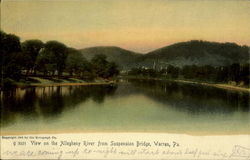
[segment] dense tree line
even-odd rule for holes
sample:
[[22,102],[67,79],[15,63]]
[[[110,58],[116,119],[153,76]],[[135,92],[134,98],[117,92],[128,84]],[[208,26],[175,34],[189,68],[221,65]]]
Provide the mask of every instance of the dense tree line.
[[119,72],[118,67],[114,62],[108,62],[105,55],[96,55],[91,61],[87,61],[79,51],[73,48],[69,48],[64,44],[60,42],[56,41],[49,41],[45,43],[39,40],[27,40],[23,42],[20,42],[20,38],[18,36],[0,31],[0,39],[1,45],[0,52],[1,60],[0,62],[1,80],[8,78],[18,80],[24,77],[31,76],[72,76],[80,78],[96,78],[94,77],[109,78],[118,75]]
[[171,65],[170,65],[165,69],[158,70],[154,69],[139,68],[135,68],[131,69],[128,73],[128,75],[138,76],[151,77],[158,77],[173,78],[175,79],[180,78],[198,80],[210,82],[217,82],[230,83],[228,82],[239,84],[249,85],[250,83],[250,64],[241,64],[236,63],[226,66],[222,66],[216,67],[209,65],[202,66],[192,65],[187,65],[182,67],[182,68]]

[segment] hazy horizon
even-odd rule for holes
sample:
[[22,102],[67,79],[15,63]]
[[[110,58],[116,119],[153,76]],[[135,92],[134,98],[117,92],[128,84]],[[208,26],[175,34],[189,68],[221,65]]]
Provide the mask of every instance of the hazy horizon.
[[200,40],[216,42],[232,42],[241,45],[246,45],[250,46],[250,1],[244,0],[220,0],[216,1],[206,0],[193,0],[189,1],[181,0],[177,1],[171,0],[133,0],[122,1],[110,0],[76,0],[72,1],[66,0],[56,0],[50,1],[40,0],[36,1],[26,0],[19,1],[15,0],[1,1],[1,29],[6,32],[15,34],[20,37],[22,41],[29,39],[39,39],[45,42],[51,40],[56,40],[65,44],[69,47],[73,47],[79,49],[97,46],[115,46],[136,52],[142,53],[146,53],[165,46],[180,42],[194,40]]

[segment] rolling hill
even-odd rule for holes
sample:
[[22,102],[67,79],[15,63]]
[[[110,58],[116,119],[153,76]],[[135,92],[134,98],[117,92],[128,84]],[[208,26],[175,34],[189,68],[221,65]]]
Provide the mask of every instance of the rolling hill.
[[191,65],[195,64],[196,65],[208,65],[219,66],[228,65],[234,63],[245,63],[249,62],[249,47],[245,46],[240,46],[234,43],[224,43],[212,42],[202,41],[192,40],[194,41],[183,42],[164,47],[151,52],[140,58],[140,64],[148,66],[149,64],[153,64],[155,62],[160,66],[164,66],[170,64],[177,66]]
[[128,69],[134,67],[138,67],[142,66],[152,68],[155,64],[158,68],[167,66],[169,64],[181,67],[185,65],[209,65],[218,66],[229,65],[233,63],[249,63],[250,48],[246,46],[241,46],[234,43],[223,43],[192,40],[192,41],[176,43],[153,51],[146,54],[141,54],[130,51],[117,47],[94,47],[82,49],[80,51],[87,59],[91,59],[95,54],[105,54],[108,60],[116,62],[123,69]]
[[99,54],[103,54],[107,56],[107,60],[110,61],[116,62],[122,69],[128,69],[134,67],[136,67],[136,60],[143,55],[132,51],[126,50],[118,47],[108,46],[101,46],[99,47],[93,47],[82,49],[80,51],[89,61],[94,55]]

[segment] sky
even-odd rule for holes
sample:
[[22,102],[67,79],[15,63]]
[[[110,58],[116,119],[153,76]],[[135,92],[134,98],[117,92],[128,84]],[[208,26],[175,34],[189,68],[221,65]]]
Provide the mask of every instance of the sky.
[[97,46],[116,46],[137,52],[144,53],[178,42],[193,40],[201,40],[221,42],[234,42],[243,45],[250,45],[250,0],[49,0],[2,0],[1,5],[1,29],[6,32],[18,35],[22,41],[30,39],[39,39],[45,42],[51,40],[56,40],[76,49]]

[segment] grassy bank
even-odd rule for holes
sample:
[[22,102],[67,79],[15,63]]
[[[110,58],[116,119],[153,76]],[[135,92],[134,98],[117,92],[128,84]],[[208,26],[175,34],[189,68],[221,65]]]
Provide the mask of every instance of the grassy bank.
[[[89,81],[84,80],[75,78],[56,78],[48,77],[50,78],[32,77],[28,77],[28,78],[24,80],[24,79],[17,81],[15,81],[11,79],[6,79],[5,82],[5,88],[18,87],[18,88],[33,87],[39,87],[58,86],[70,86],[91,85],[106,85],[113,84],[116,82],[112,80],[101,79],[101,78]],[[3,85],[2,83],[1,88]]]
[[124,76],[119,78],[135,79],[139,79],[152,80],[163,80],[175,82],[184,83],[200,85],[209,86],[219,88],[230,90],[241,91],[246,92],[250,92],[250,87],[248,86],[240,86],[234,85],[223,83],[208,82],[204,82],[195,80],[177,79],[163,78],[158,77],[156,78],[151,77],[135,76]]
[[209,86],[220,88],[224,89],[233,90],[239,91],[250,92],[250,88],[232,85],[228,84],[218,83],[213,83],[199,82],[188,80],[174,80],[172,81],[183,83],[195,84]]
[[[59,86],[66,86],[95,85],[107,85],[117,83],[113,80],[99,79],[97,79],[90,81],[74,78],[66,78],[68,79],[62,78],[49,78],[33,77],[29,77],[25,80],[15,81],[10,79],[8,80],[7,87],[18,87],[22,88],[27,87],[38,87]],[[205,82],[193,80],[180,79],[176,79],[156,78],[151,77],[133,76],[122,76],[119,78],[134,79],[157,80],[161,80],[172,81],[180,83],[184,83],[200,85],[215,87],[230,90],[249,92],[250,92],[250,90],[249,86],[245,86],[245,87],[234,85],[223,83],[219,83]]]

